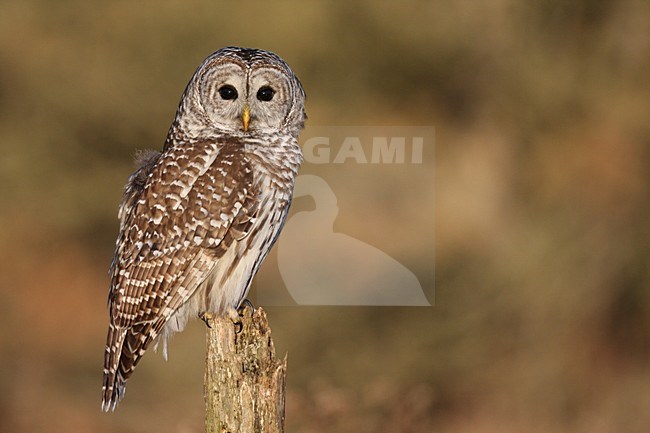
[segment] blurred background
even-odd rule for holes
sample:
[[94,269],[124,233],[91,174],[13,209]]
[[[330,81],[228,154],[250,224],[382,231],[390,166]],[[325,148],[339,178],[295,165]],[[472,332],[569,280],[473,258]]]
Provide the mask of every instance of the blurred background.
[[[368,243],[395,245],[402,262],[414,270],[432,269],[427,242],[413,242],[393,228],[397,220],[415,234],[435,230],[435,307],[267,307],[279,355],[288,352],[287,432],[647,432],[650,425],[650,250],[648,170],[650,166],[650,4],[644,0],[440,2],[233,2],[181,1],[102,2],[30,0],[20,2],[0,1],[0,424],[0,432],[200,432],[203,428],[202,382],[205,332],[202,323],[193,323],[171,343],[169,362],[153,352],[145,357],[128,384],[126,398],[115,414],[100,413],[101,366],[107,325],[107,273],[117,232],[117,206],[136,150],[161,147],[185,85],[198,64],[219,46],[236,45],[265,48],[281,55],[301,78],[308,94],[308,125],[430,125],[436,128],[435,162],[427,162],[435,176],[435,200],[418,200],[410,185],[385,178],[371,179],[378,197],[362,201],[362,212],[341,217],[335,230],[353,232]],[[254,289],[279,286],[276,256],[269,257]],[[359,200],[353,187],[338,193],[338,200]],[[430,300],[434,302],[434,280],[421,281]],[[326,177],[341,167],[326,165],[319,169]]]

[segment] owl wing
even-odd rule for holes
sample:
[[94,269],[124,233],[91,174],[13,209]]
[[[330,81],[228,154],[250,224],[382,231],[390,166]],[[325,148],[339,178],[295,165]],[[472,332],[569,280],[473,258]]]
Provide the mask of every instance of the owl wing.
[[120,233],[111,270],[111,287],[109,295],[110,321],[104,365],[103,410],[112,409],[123,394],[124,384],[149,345],[154,342],[170,318],[192,295],[209,274],[216,260],[221,257],[233,240],[246,235],[251,228],[258,206],[256,193],[253,189],[252,172],[249,162],[237,142],[202,142],[169,149],[162,154],[148,156],[141,168],[130,178],[120,209]]

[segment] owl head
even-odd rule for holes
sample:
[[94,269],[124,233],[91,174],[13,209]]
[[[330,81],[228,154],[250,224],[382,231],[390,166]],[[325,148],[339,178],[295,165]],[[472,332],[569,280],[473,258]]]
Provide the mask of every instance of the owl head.
[[211,131],[237,136],[251,136],[278,133],[286,134],[296,137],[303,127],[306,116],[304,111],[305,93],[298,78],[287,64],[276,54],[258,49],[227,47],[215,52],[205,59],[195,72],[185,90],[167,141],[181,138],[185,140],[209,135]]

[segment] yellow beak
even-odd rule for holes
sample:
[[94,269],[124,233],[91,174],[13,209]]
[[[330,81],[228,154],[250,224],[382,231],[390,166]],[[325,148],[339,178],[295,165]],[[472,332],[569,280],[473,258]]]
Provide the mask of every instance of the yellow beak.
[[243,128],[244,132],[247,132],[249,126],[250,118],[250,107],[246,104],[243,109],[242,114],[242,118]]

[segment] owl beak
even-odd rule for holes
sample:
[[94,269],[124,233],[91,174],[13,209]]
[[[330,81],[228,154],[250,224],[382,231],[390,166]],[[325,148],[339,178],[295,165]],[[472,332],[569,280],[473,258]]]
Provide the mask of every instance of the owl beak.
[[249,131],[248,130],[250,119],[250,108],[248,104],[245,104],[242,113],[242,119],[244,133],[245,132]]

